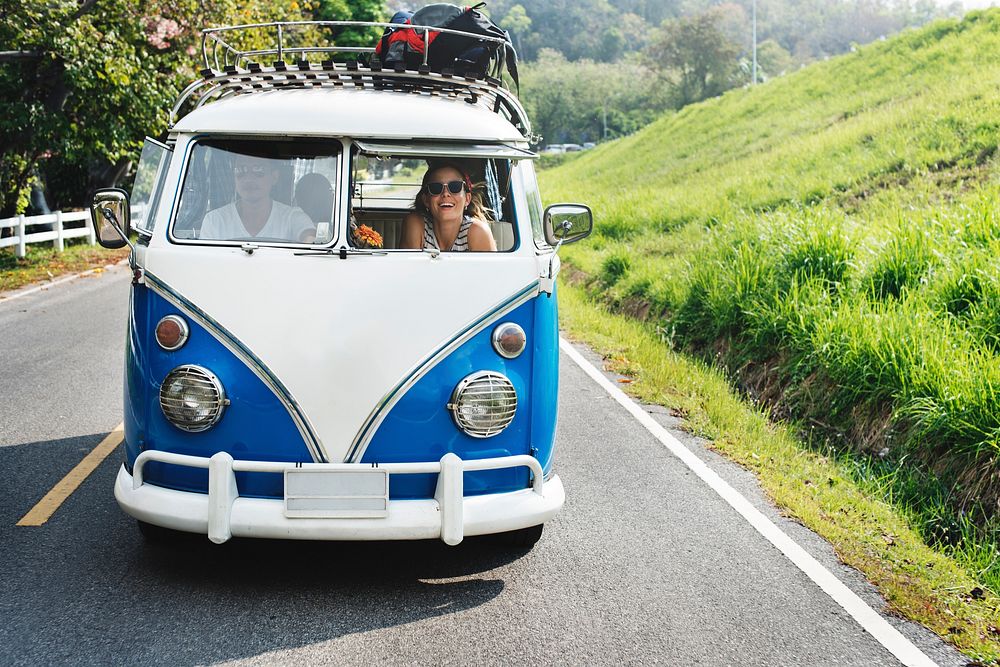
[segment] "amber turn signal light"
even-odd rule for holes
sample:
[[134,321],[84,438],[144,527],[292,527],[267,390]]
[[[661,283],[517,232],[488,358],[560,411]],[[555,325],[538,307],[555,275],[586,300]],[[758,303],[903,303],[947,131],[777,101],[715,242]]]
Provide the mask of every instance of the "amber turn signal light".
[[161,319],[156,327],[155,336],[158,343],[164,350],[173,351],[179,349],[186,341],[189,335],[189,329],[185,320],[181,317],[177,315],[168,315]]

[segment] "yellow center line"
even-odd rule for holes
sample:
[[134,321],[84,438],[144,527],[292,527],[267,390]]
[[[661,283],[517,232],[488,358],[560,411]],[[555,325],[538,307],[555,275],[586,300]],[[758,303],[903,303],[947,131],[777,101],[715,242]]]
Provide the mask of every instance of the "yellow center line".
[[89,453],[26,514],[18,521],[17,526],[40,526],[46,523],[62,504],[123,440],[124,432],[123,423],[119,423],[111,433]]

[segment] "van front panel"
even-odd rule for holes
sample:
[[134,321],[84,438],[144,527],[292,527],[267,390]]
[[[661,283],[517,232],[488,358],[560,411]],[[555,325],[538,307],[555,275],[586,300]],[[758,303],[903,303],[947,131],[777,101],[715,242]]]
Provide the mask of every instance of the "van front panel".
[[[204,247],[158,248],[153,245],[145,255],[148,280],[208,316],[260,363],[301,411],[308,431],[315,436],[320,457],[328,461],[347,461],[358,435],[399,384],[427,365],[443,344],[491,314],[500,318],[504,304],[520,294],[528,296],[537,291],[537,263],[533,255],[454,254],[435,258],[422,253],[396,253],[384,256],[297,255],[288,249],[258,248],[251,256],[237,248]],[[527,389],[532,354],[526,353],[518,398],[526,421],[532,408]],[[169,368],[163,367],[145,390],[152,397]],[[206,433],[187,435],[198,440],[236,416],[231,406],[218,425]],[[466,374],[442,380],[442,392],[449,393]],[[252,430],[264,415],[253,415],[243,427]],[[201,363],[215,373],[213,357],[208,355]],[[532,345],[531,307],[525,329]],[[435,409],[449,420],[444,401]],[[299,447],[304,439],[296,432],[293,438]]]

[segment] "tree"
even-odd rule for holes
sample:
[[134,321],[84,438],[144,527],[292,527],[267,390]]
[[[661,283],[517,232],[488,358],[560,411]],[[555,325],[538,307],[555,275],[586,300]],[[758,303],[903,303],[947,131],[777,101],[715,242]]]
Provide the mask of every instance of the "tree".
[[720,94],[737,84],[739,47],[728,40],[719,28],[721,17],[718,11],[710,10],[697,15],[664,22],[659,31],[645,51],[645,60],[650,67],[658,71],[671,87],[677,108]]
[[792,69],[794,60],[791,54],[773,39],[768,39],[758,44],[758,76],[764,80],[782,75]]
[[505,17],[499,23],[500,27],[509,32],[513,37],[516,50],[520,55],[522,51],[521,36],[529,32],[532,25],[532,20],[528,16],[524,7],[520,4],[516,4],[510,8]]

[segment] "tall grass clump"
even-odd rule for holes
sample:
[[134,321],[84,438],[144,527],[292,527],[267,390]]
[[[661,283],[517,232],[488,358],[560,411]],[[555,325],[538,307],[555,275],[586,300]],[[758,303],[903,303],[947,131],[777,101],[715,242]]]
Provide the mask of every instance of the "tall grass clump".
[[890,231],[890,237],[880,250],[870,268],[869,273],[865,278],[865,288],[872,298],[882,300],[900,298],[904,291],[918,287],[929,269],[934,259],[928,237],[931,232],[923,228],[920,224],[901,219]]
[[[592,296],[635,316],[654,320],[675,347],[721,364],[777,413],[809,425],[839,451],[875,466],[894,460],[902,469],[890,484],[871,486],[903,504],[930,540],[970,554],[995,553],[1000,498],[1000,142],[1000,10],[969,13],[965,19],[939,22],[748,89],[736,90],[665,117],[632,136],[606,144],[540,176],[551,200],[579,200],[593,205],[598,226],[593,240],[565,249],[566,263],[591,278]],[[993,582],[1000,580],[996,558],[987,560]]]
[[677,305],[674,325],[689,345],[705,345],[721,337],[733,335],[745,326],[748,314],[747,307],[757,298],[764,286],[772,281],[775,266],[765,259],[766,238],[754,220],[745,218],[726,225],[717,225],[708,232],[710,238],[700,253],[690,261],[685,271],[686,292]]
[[614,285],[628,272],[631,267],[631,257],[625,249],[621,249],[609,253],[605,256],[601,264],[600,277],[603,283],[608,286]]
[[822,284],[830,291],[837,291],[845,279],[852,264],[854,252],[853,242],[846,233],[842,221],[828,215],[822,210],[807,210],[791,218],[773,216],[767,219],[782,235],[776,241],[775,249],[780,255],[781,259],[778,270],[779,286],[790,285],[795,281],[814,280]]

